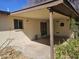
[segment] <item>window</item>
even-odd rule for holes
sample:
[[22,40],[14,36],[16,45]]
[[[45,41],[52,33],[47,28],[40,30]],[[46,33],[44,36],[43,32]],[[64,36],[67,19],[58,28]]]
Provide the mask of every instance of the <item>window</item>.
[[14,29],[23,29],[23,21],[22,20],[14,19]]
[[60,26],[63,27],[64,27],[64,23],[60,23]]

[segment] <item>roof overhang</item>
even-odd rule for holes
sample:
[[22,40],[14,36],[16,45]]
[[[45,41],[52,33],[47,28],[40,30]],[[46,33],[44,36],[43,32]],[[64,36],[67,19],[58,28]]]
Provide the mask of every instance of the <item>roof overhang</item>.
[[59,4],[64,2],[61,0],[56,0],[58,1],[49,2],[42,4],[30,7],[26,8],[16,11],[12,12],[11,15],[21,13],[25,12],[32,11],[40,9],[46,8],[58,5]]
[[[71,9],[73,10],[77,17],[79,17],[79,6],[78,8],[79,4],[79,1],[77,0],[64,0],[64,2],[66,5],[67,6]],[[75,4],[74,5],[74,3],[75,3]]]
[[9,12],[0,10],[0,14],[4,14],[9,15],[11,13]]
[[[40,5],[27,8],[13,12],[10,14],[16,16],[17,15],[18,16],[19,14],[20,16],[24,14],[26,13],[28,14],[32,14],[28,12],[30,12],[42,9],[46,9],[50,7],[52,8],[52,11],[54,11],[69,17],[74,17],[75,18],[79,17],[78,13],[71,7],[73,6],[69,6],[70,4],[69,3],[62,0],[58,0],[53,2],[42,4],[44,5]],[[34,13],[33,12],[33,14],[34,14]],[[27,16],[28,16],[28,15],[27,14]],[[20,15],[20,14],[21,14],[21,15]]]
[[[46,8],[42,8],[44,9],[40,9],[32,11],[25,12],[16,14],[11,15],[19,19],[21,18],[28,19],[34,19],[47,20],[49,19],[49,10]],[[68,17],[63,15],[55,12],[53,12],[53,18],[56,19],[65,19],[70,17]]]
[[75,18],[78,17],[79,17],[78,13],[73,9],[69,7],[69,6],[64,3],[62,3],[56,6],[51,7],[53,11],[57,12],[66,16]]

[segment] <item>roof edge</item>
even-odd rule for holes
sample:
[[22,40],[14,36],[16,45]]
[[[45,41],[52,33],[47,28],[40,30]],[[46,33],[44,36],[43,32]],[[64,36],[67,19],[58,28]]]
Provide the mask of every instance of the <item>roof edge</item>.
[[52,0],[52,1],[44,3],[39,5],[28,7],[26,7],[26,8],[15,11],[11,12],[12,13],[13,13],[25,10],[29,9],[40,6],[46,4],[56,1],[58,0],[53,0],[55,1]]
[[10,12],[0,10],[1,15],[2,14],[5,14],[10,15]]

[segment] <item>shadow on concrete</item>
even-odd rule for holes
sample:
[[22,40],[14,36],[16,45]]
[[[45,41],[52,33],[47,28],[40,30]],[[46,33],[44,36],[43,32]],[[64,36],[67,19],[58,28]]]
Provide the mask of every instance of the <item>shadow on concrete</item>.
[[[61,44],[67,40],[68,40],[69,37],[61,36],[54,36],[54,44],[56,45]],[[46,45],[50,45],[50,37],[46,37],[42,38],[34,40],[36,42],[41,43]]]

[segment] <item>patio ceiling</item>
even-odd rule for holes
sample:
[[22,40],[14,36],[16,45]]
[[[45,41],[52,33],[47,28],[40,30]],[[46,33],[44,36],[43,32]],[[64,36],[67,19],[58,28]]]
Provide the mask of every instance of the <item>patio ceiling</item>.
[[70,17],[74,17],[74,18],[78,17],[78,15],[75,11],[65,4],[63,3],[60,4],[56,6],[53,6],[52,9],[54,11],[62,14]]
[[[14,14],[11,15],[14,16],[29,18],[40,19],[49,19],[49,13],[48,9],[44,8],[42,9],[40,9],[31,11],[25,12]],[[67,17],[58,13],[54,12],[53,15],[54,19],[59,19],[60,17],[60,19],[65,17]]]

